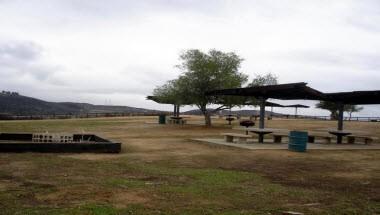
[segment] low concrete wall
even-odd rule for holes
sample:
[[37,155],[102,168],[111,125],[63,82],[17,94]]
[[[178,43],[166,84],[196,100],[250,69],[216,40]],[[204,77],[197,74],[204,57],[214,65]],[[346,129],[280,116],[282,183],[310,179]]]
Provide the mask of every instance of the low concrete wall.
[[119,153],[121,150],[121,143],[115,143],[108,140],[92,134],[73,134],[73,142],[68,143],[56,142],[32,142],[33,134],[29,133],[0,133],[0,152],[37,152],[60,153],[83,153],[87,152],[94,153]]
[[0,143],[0,152],[35,152],[58,153],[84,153],[88,152],[95,153],[119,153],[121,149],[121,143]]

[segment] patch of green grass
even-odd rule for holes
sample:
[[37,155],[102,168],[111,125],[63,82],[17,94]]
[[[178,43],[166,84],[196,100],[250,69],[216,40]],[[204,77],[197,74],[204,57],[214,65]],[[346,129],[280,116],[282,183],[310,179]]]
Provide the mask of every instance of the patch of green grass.
[[43,214],[56,215],[60,215],[64,214],[69,215],[80,215],[84,214],[89,215],[116,215],[121,214],[120,211],[109,205],[101,204],[86,204],[88,205],[79,206],[71,208],[57,208],[43,207],[23,208],[19,208],[17,211],[15,210],[2,211],[6,213],[1,213],[3,214],[25,215],[23,214],[31,215],[39,215]]
[[[338,213],[355,214],[376,211],[376,206],[374,202],[357,199],[355,195],[351,197],[341,194],[312,189],[277,184],[257,173],[234,170],[229,170],[209,168],[190,168],[176,167],[171,164],[164,163],[148,164],[125,158],[112,160],[90,161],[58,156],[53,154],[46,154],[26,153],[24,154],[15,154],[9,157],[1,158],[0,162],[26,161],[30,162],[32,169],[22,169],[24,176],[15,178],[16,182],[26,185],[0,193],[0,209],[10,214],[16,213],[23,214],[266,214],[270,213],[275,214],[285,210],[293,210],[303,212],[307,214],[317,214],[322,212],[312,207],[304,206],[309,203],[321,203],[324,212],[334,214]],[[87,191],[82,197],[82,206],[70,208],[70,204],[57,203],[57,205],[41,202],[28,202],[28,199],[33,198],[33,194],[54,193],[57,188],[75,186],[79,188],[83,185],[97,187],[105,191],[129,192],[131,190],[137,190],[147,194],[151,197],[150,206],[140,205],[129,205],[122,209],[117,209],[112,206],[112,202],[105,205],[101,201],[88,204],[90,196]],[[0,179],[8,180],[12,179],[12,169],[1,169],[0,174]],[[53,180],[54,187],[45,186],[44,179]],[[325,203],[323,199],[335,199],[330,203]]]
[[119,214],[117,209],[109,205],[101,205],[91,204],[80,208],[83,212],[83,210],[88,212],[92,215],[115,215]]
[[[222,214],[223,210],[226,206],[234,208],[242,208],[242,210],[226,212],[226,214],[244,214],[244,208],[247,213],[253,210],[259,213],[279,212],[287,208],[282,205],[286,202],[283,197],[298,198],[301,196],[306,196],[305,201],[300,201],[300,203],[313,201],[313,192],[299,188],[287,188],[278,184],[273,184],[268,180],[257,174],[249,172],[215,169],[178,168],[156,165],[144,164],[142,165],[134,165],[126,167],[132,171],[159,179],[157,183],[147,184],[146,178],[140,179],[128,179],[114,178],[109,180],[108,183],[113,186],[120,186],[135,189],[142,189],[166,198],[169,202],[164,202],[159,205],[163,209],[167,209],[173,206],[172,201],[176,201],[177,207],[181,209],[181,214]],[[273,202],[274,198],[278,201]],[[191,208],[187,207],[191,204]]]
[[153,209],[146,208],[138,204],[132,204],[125,208],[116,208],[111,205],[102,203],[103,204],[97,204],[91,203],[93,204],[86,204],[78,206],[66,208],[42,207],[23,208],[23,207],[4,210],[0,211],[2,215],[36,215],[46,214],[51,215],[139,215],[158,214],[156,215],[163,214],[174,214],[172,213],[168,213]]

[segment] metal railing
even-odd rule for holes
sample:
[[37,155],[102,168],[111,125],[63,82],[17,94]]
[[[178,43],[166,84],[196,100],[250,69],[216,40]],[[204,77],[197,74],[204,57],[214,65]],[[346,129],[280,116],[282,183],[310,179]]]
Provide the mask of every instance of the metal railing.
[[135,116],[156,116],[163,113],[170,113],[168,112],[162,112],[158,111],[156,112],[152,111],[154,112],[121,112],[101,113],[97,113],[75,114],[45,114],[25,115],[21,114],[17,115],[0,114],[0,120],[34,120],[53,119],[64,119],[83,118],[87,118],[108,117],[114,117]]

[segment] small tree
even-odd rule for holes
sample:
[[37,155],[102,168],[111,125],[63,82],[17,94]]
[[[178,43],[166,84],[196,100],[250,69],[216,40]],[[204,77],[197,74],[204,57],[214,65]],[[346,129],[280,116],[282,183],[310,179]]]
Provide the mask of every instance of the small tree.
[[336,103],[327,101],[320,101],[320,102],[316,104],[316,108],[324,109],[330,111],[330,117],[333,121],[334,120],[338,119],[338,105]]
[[359,112],[363,110],[364,108],[360,106],[354,105],[345,105],[345,110],[349,115],[349,119],[350,121],[352,117],[352,113],[357,112]]
[[[278,84],[278,77],[270,73],[268,73],[264,75],[256,75],[254,79],[253,79],[251,83],[249,83],[247,87],[254,87],[261,86],[274,85]],[[251,97],[247,99],[247,102],[251,104],[256,107],[257,105],[258,107],[259,103],[256,98],[252,97]]]
[[268,73],[264,75],[255,75],[255,77],[252,81],[252,82],[248,84],[248,87],[263,86],[271,85],[275,85],[278,84],[278,77],[270,73]]
[[[326,101],[320,101],[320,102],[316,104],[316,107],[330,111],[330,116],[332,120],[337,120],[338,118],[338,113],[339,107],[337,103]],[[352,113],[361,111],[363,108],[356,105],[344,105],[344,112],[348,112],[350,116],[349,118],[351,119]]]

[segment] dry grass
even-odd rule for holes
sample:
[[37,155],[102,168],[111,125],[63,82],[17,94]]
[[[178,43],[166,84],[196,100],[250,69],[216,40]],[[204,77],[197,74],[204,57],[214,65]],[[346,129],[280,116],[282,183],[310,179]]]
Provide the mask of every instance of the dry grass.
[[[35,153],[13,154],[0,153],[0,209],[6,214],[55,214],[221,214],[277,214],[285,210],[301,211],[310,214],[372,214],[380,213],[380,158],[379,151],[313,151],[306,153],[297,153],[280,150],[251,151],[199,144],[190,140],[191,138],[208,137],[219,137],[219,133],[230,130],[223,120],[215,119],[213,128],[207,128],[198,124],[203,119],[196,117],[189,118],[190,125],[180,126],[152,124],[158,119],[152,117],[127,117],[118,118],[0,122],[0,131],[62,131],[77,132],[83,130],[96,133],[106,137],[123,143],[123,152],[117,155],[107,154],[41,154]],[[334,128],[337,122],[298,120],[273,120],[268,122],[268,127],[294,129],[319,129]],[[350,122],[345,124],[347,129],[362,130],[380,138],[380,123]]]

